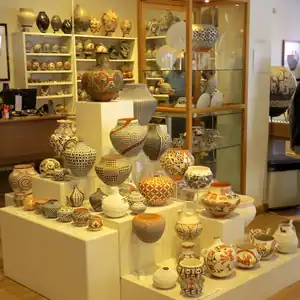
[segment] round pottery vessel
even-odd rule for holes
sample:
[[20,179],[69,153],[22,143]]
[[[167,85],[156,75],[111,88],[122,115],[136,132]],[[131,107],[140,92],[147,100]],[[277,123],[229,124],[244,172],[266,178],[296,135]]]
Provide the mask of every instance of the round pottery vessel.
[[62,28],[61,28],[64,33],[67,34],[71,34],[72,32],[72,22],[69,20],[64,20],[62,24]]
[[64,206],[60,208],[57,213],[58,221],[65,223],[73,221],[72,220],[72,215],[74,211],[75,210],[71,207],[67,206]]
[[159,160],[161,156],[171,145],[171,140],[168,133],[167,132],[163,132],[160,125],[159,125],[152,124],[148,125],[148,131],[143,149],[145,154],[149,157],[150,160],[154,161]]
[[166,172],[173,180],[177,181],[182,180],[183,177],[187,169],[195,163],[195,160],[193,156],[188,150],[184,149],[174,148],[170,148],[161,156],[160,161],[163,168]]
[[62,26],[62,22],[60,17],[58,15],[54,15],[51,20],[51,26],[54,32],[54,33],[60,30]]
[[20,25],[23,29],[25,32],[26,28],[28,28],[32,27],[36,19],[36,15],[33,11],[32,9],[26,8],[20,8],[17,17],[18,17],[18,21]]
[[23,202],[23,206],[24,210],[28,211],[32,211],[35,210],[35,202],[32,195],[26,195],[26,196]]
[[88,229],[91,231],[99,231],[103,226],[103,222],[100,216],[95,216],[93,215],[89,217],[88,224]]
[[170,289],[175,287],[177,282],[178,276],[177,272],[167,267],[162,267],[155,272],[153,276],[153,284],[156,288],[161,289]]
[[147,131],[147,127],[140,125],[137,119],[133,118],[124,118],[118,120],[116,127],[111,130],[110,135],[110,139],[115,149],[122,155],[128,157],[137,156],[143,148],[146,139]]
[[45,33],[46,33],[48,28],[49,28],[50,22],[49,18],[46,13],[47,12],[41,11],[38,15],[36,20],[36,24],[40,31],[40,32]]
[[213,276],[222,278],[225,277],[230,276],[233,272],[236,265],[236,253],[233,245],[227,245],[222,242],[220,238],[216,238],[213,244],[210,248],[202,250],[202,254],[205,260],[206,265],[208,270]]
[[252,244],[240,244],[242,245],[237,245],[235,248],[237,256],[237,266],[244,269],[250,269],[254,267],[260,261],[261,257],[259,253],[258,254],[258,249]]
[[146,203],[146,199],[145,198],[142,194],[137,191],[134,191],[130,193],[126,198],[127,201],[130,207],[135,203],[138,202]]
[[88,146],[82,142],[78,142],[75,146],[71,148],[66,150],[64,153],[64,157],[65,157],[69,167],[74,175],[80,177],[87,176],[90,170],[91,170],[96,159],[96,150]]
[[213,25],[203,24],[193,24],[192,27],[193,32],[192,36],[193,46],[194,49],[203,49],[212,48],[215,44],[218,38],[219,34],[218,29]]
[[74,24],[75,30],[77,33],[82,32],[86,32],[89,28],[91,18],[89,13],[81,6],[77,4],[74,10]]
[[90,214],[88,209],[84,208],[76,208],[73,213],[72,216],[74,223],[75,226],[79,227],[83,227],[88,226],[89,218]]
[[21,165],[18,165],[14,166],[13,170],[10,174],[8,180],[9,178],[9,183],[11,187],[14,192],[23,192],[28,195],[32,193],[32,177],[37,175],[38,174],[35,170],[31,164],[25,164]]
[[154,177],[147,177],[139,181],[139,188],[140,192],[146,199],[148,205],[153,206],[158,206],[165,205],[170,197],[172,196],[174,186],[173,185],[173,181],[169,178],[165,176],[157,175],[152,176]]
[[134,215],[140,214],[146,211],[147,207],[144,203],[145,202],[139,201],[137,201],[133,203],[130,207],[130,209]]
[[165,228],[165,220],[161,215],[152,213],[141,213],[134,217],[132,221],[132,227],[133,231],[140,240],[145,243],[154,243],[158,241],[162,236],[164,232]]
[[272,228],[263,229],[258,228],[254,229],[250,229],[248,233],[249,240],[253,245],[255,237],[261,236],[264,235],[270,235],[271,229]]
[[67,196],[67,199],[70,204],[74,207],[78,207],[82,206],[84,199],[84,193],[80,191],[77,185],[75,184],[73,188],[73,190],[70,196]]
[[195,189],[201,189],[206,188],[211,184],[213,177],[213,175],[210,169],[210,168],[202,166],[189,166],[187,170],[184,175],[184,179],[186,183],[190,188]]
[[35,200],[35,212],[38,214],[44,214],[44,206],[47,202],[47,200],[43,199],[39,200]]
[[40,174],[41,174],[47,177],[52,177],[53,175],[54,170],[62,168],[61,167],[60,162],[57,160],[53,158],[47,158],[42,161],[39,166],[39,170]]
[[132,21],[130,20],[122,20],[120,23],[120,27],[122,34],[123,37],[129,36],[130,34],[130,32],[132,28]]
[[108,196],[106,194],[102,192],[101,188],[97,188],[97,191],[89,197],[89,201],[91,205],[96,212],[101,212],[102,210],[102,203],[104,198]]
[[238,213],[244,218],[245,222],[245,227],[246,227],[252,222],[256,215],[256,208],[254,204],[254,200],[252,197],[244,195],[239,195],[241,201],[240,202],[240,203],[235,210]]
[[184,259],[198,258],[199,260],[199,257],[195,254],[195,250],[196,244],[192,242],[183,242],[182,245],[182,251],[178,258],[178,262],[182,261]]
[[128,160],[123,156],[119,154],[113,154],[107,155],[102,157],[100,163],[95,166],[95,170],[100,180],[104,183],[109,186],[118,186],[125,182],[125,181],[129,176],[132,170],[132,166]]
[[111,36],[115,31],[117,27],[118,23],[118,16],[113,10],[109,10],[103,14],[102,17],[102,22],[106,36]]
[[188,259],[184,259],[179,262],[177,266],[177,270],[179,277],[179,281],[181,288],[181,290],[185,296],[190,297],[197,297],[201,295],[205,278],[204,279],[205,266],[203,258],[198,259],[196,258],[190,258]]
[[269,235],[259,235],[261,236],[257,236],[254,238],[253,245],[257,247],[258,251],[258,252],[261,256],[261,259],[264,260],[268,260],[272,258],[274,254],[278,249],[278,245],[274,237]]
[[57,213],[61,206],[58,200],[48,200],[44,205],[44,216],[47,218],[57,218]]
[[209,188],[207,193],[202,199],[202,203],[206,210],[215,217],[222,218],[233,212],[240,202],[239,196],[233,192],[230,184],[222,182],[213,182]]
[[278,227],[273,236],[278,244],[278,252],[285,253],[293,253],[297,251],[298,244],[298,240],[297,235],[295,229],[293,225],[293,220],[290,220],[289,223],[280,223]]
[[64,181],[65,179],[66,174],[66,170],[64,169],[60,169],[62,168],[58,169],[57,169],[53,171],[53,177],[55,181]]
[[23,206],[23,203],[26,197],[26,194],[23,192],[18,192],[14,193],[14,202],[16,207],[19,207]]

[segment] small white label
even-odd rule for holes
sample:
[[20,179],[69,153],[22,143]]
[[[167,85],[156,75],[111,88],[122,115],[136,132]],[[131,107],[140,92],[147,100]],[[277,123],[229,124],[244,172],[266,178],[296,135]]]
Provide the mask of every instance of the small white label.
[[15,111],[22,111],[22,96],[18,95],[16,95],[15,98]]

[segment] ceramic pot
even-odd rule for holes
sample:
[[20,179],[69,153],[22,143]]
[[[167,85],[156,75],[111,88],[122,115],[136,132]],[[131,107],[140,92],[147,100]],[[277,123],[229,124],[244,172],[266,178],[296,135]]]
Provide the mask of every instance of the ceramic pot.
[[291,54],[287,55],[287,62],[289,67],[291,71],[294,71],[295,70],[297,66],[299,61],[299,57],[298,53],[294,53],[296,54]]
[[16,207],[20,207],[23,206],[23,203],[26,197],[26,193],[22,192],[18,192],[14,193],[14,202]]
[[64,20],[62,24],[62,28],[61,26],[62,31],[66,34],[71,34],[72,32],[72,22],[69,20]]
[[96,18],[92,18],[90,21],[89,27],[92,34],[95,34],[99,32],[101,27],[101,23],[99,19],[98,21]]
[[126,198],[127,201],[130,207],[131,206],[135,203],[138,202],[146,203],[146,199],[145,198],[142,194],[137,191],[134,191],[130,193]]
[[193,32],[192,35],[193,48],[196,50],[197,49],[203,49],[212,48],[215,44],[217,40],[219,35],[219,31],[218,30],[214,25],[208,24],[193,24],[192,27]]
[[66,206],[64,206],[60,208],[57,213],[58,221],[65,223],[71,222],[72,221],[72,217],[74,210],[72,207]]
[[187,170],[184,175],[184,179],[186,183],[190,188],[195,189],[201,189],[206,188],[211,184],[213,177],[213,175],[210,169],[210,168],[202,166],[189,166]]
[[35,200],[35,212],[38,214],[42,214],[43,216],[44,212],[44,206],[47,202],[47,200],[43,199],[39,199],[41,200]]
[[32,9],[26,8],[20,8],[17,17],[18,17],[18,21],[20,25],[23,29],[23,31],[26,31],[26,28],[28,28],[32,27],[36,19],[36,16]]
[[190,297],[197,297],[201,295],[203,287],[204,281],[204,277],[205,267],[203,258],[198,259],[196,258],[192,258],[188,259],[184,259],[179,262],[177,266],[177,270],[179,277],[179,281],[181,288],[181,290],[185,296]]
[[118,218],[122,217],[127,214],[129,207],[128,203],[126,202],[125,198],[120,195],[117,187],[112,187],[112,193],[103,199],[102,203],[102,207],[103,213],[107,216],[111,218]]
[[258,228],[254,229],[250,229],[248,233],[249,240],[253,245],[255,237],[261,236],[264,235],[270,235],[271,229],[272,228],[263,229]]
[[297,87],[297,83],[295,78],[291,71],[287,67],[277,66],[271,66],[270,82],[270,100],[269,117],[276,117],[282,115],[287,110],[290,105],[292,97]]
[[150,121],[155,111],[157,105],[157,101],[149,91],[146,84],[126,84],[123,89],[120,93],[118,100],[133,100],[134,106],[134,117],[139,120],[140,125],[147,125]]
[[107,195],[106,194],[102,192],[101,188],[97,188],[97,191],[89,197],[89,201],[91,205],[96,212],[101,212],[102,210],[102,202],[105,197],[107,197]]
[[139,182],[139,188],[140,192],[146,199],[148,205],[153,206],[158,206],[165,205],[170,197],[172,196],[174,186],[173,185],[173,181],[169,178],[165,176],[157,175],[152,176],[154,177],[147,177],[143,179]]
[[278,249],[278,245],[274,237],[269,235],[259,235],[261,236],[256,236],[253,241],[253,245],[256,246],[260,255],[262,260],[268,260],[272,258],[272,257]]
[[130,32],[132,28],[132,22],[129,20],[122,20],[120,23],[120,27],[122,34],[123,37],[127,37],[130,36]]
[[178,258],[178,262],[182,261],[184,259],[199,258],[195,253],[195,248],[196,244],[191,242],[183,242],[182,245],[182,251]]
[[75,226],[79,227],[83,227],[88,226],[89,218],[90,214],[88,209],[84,208],[76,208],[73,213],[72,216],[74,223]]
[[278,244],[278,252],[285,253],[292,253],[296,251],[298,246],[298,240],[297,235],[295,229],[293,225],[293,220],[290,220],[289,223],[280,223],[278,227],[273,236]]
[[40,174],[41,174],[47,177],[52,177],[54,172],[54,170],[62,168],[61,167],[60,162],[57,160],[53,158],[47,158],[42,161],[39,166],[39,170]]
[[73,188],[73,190],[70,196],[67,196],[68,202],[74,207],[78,207],[82,206],[84,199],[84,193],[80,191],[76,183]]
[[122,119],[118,119],[116,127],[111,130],[110,135],[110,139],[115,149],[122,155],[128,157],[137,156],[143,148],[146,139],[147,131],[147,126],[141,126],[135,118],[124,118]]
[[148,124],[148,131],[143,149],[144,153],[148,156],[150,160],[154,161],[159,160],[161,156],[171,145],[171,140],[168,133],[167,132],[163,132],[161,128],[161,125],[150,124],[149,126]]
[[14,192],[23,192],[26,194],[31,194],[32,192],[32,177],[37,175],[38,174],[35,170],[31,164],[24,164],[22,165],[18,165],[14,166],[13,170],[10,174],[8,178],[10,186]]
[[91,231],[99,231],[103,226],[103,222],[100,216],[96,216],[92,215],[93,216],[89,216],[88,225],[88,229]]
[[102,19],[102,23],[104,27],[105,35],[108,36],[112,36],[116,29],[118,24],[118,17],[116,13],[112,10],[109,10],[103,14]]
[[117,154],[113,154],[111,155],[107,155],[102,157],[100,163],[95,166],[95,170],[100,180],[104,183],[109,186],[118,186],[125,182],[125,181],[129,176],[132,170],[132,166],[128,160],[124,156]]
[[242,245],[237,245],[235,248],[237,256],[237,266],[244,269],[250,269],[256,266],[256,264],[260,261],[261,257],[259,253],[258,254],[258,249],[252,244],[240,244]]
[[135,216],[132,221],[132,227],[133,231],[140,240],[145,243],[154,243],[158,241],[162,236],[164,232],[165,228],[165,220],[161,215],[153,213],[142,213]]
[[88,175],[94,164],[96,159],[96,150],[88,146],[84,143],[83,142],[79,142],[73,147],[65,150],[64,153],[64,157],[65,157],[69,167],[74,175],[79,177],[83,177]]
[[177,272],[167,267],[162,267],[155,272],[153,276],[153,284],[156,288],[161,289],[170,289],[175,287],[177,282],[178,276]]
[[136,215],[139,214],[144,213],[146,211],[147,207],[144,203],[145,202],[140,201],[136,201],[138,202],[134,202],[130,207],[131,212],[132,210],[132,214]]
[[23,202],[23,206],[24,210],[28,211],[32,211],[35,210],[35,202],[32,195],[26,195],[26,196]]
[[160,161],[163,168],[166,172],[173,180],[178,181],[182,180],[183,177],[187,169],[195,163],[195,160],[192,154],[187,150],[186,149],[170,148],[161,156]]
[[188,209],[186,205],[185,205],[183,210],[179,210],[178,215],[179,216],[178,220],[175,225],[175,230],[179,238],[185,241],[192,241],[194,240],[201,234],[202,230],[202,226],[200,220],[200,216],[199,212],[195,209]]
[[95,68],[85,72],[82,77],[82,87],[87,93],[90,97],[92,101],[107,102],[117,98],[119,94],[119,92],[123,87],[123,75],[119,70],[115,70],[111,69],[109,61],[109,56],[108,52],[103,52],[95,51],[96,57],[96,66]]
[[222,182],[213,182],[209,188],[207,193],[202,199],[202,203],[206,210],[215,217],[222,218],[233,212],[240,202],[239,196],[233,192],[230,184]]
[[66,150],[73,147],[78,143],[78,139],[76,135],[73,132],[72,127],[73,122],[69,120],[59,120],[56,122],[60,125],[59,126],[54,132],[51,136],[49,141],[51,146],[55,152],[57,156],[61,156],[65,151]]
[[222,278],[225,277],[230,276],[233,272],[236,265],[236,253],[233,245],[227,245],[222,242],[220,238],[215,238],[213,245],[210,248],[201,250],[204,257],[206,266],[208,270],[213,276]]
[[54,15],[51,20],[51,26],[54,32],[55,33],[60,30],[62,26],[62,22],[60,17],[58,15]]
[[240,202],[240,203],[235,210],[235,211],[243,217],[245,222],[245,227],[246,227],[252,222],[256,215],[256,208],[254,204],[254,200],[252,197],[244,195],[239,195],[241,201]]
[[64,45],[60,45],[60,53],[66,54],[69,53],[69,48],[67,44],[62,44]]
[[80,32],[86,32],[89,28],[91,18],[89,13],[83,8],[79,5],[76,5],[76,6],[74,10],[74,24],[75,30],[77,33]]
[[53,172],[53,177],[55,181],[64,181],[65,179],[66,174],[66,170],[61,168],[59,169],[55,169]]
[[48,200],[44,205],[44,214],[46,218],[57,218],[57,213],[61,206],[58,200]]
[[45,33],[46,33],[48,28],[50,24],[50,22],[49,18],[46,13],[47,12],[41,11],[38,15],[36,20],[36,24],[40,31],[40,32]]

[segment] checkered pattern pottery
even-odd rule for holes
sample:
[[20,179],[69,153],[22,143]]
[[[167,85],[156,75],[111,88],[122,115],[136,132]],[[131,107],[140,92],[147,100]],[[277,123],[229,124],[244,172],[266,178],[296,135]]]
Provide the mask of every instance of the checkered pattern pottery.
[[195,48],[212,48],[215,44],[218,38],[219,34],[218,30],[215,26],[211,25],[204,24],[204,25],[197,24],[193,24],[192,28],[193,30],[192,40],[193,38],[193,44]]

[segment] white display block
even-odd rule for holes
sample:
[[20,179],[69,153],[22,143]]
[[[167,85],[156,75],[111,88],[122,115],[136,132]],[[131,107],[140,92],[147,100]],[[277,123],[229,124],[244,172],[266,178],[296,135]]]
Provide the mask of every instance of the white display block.
[[11,193],[6,193],[5,196],[5,206],[13,206],[15,205],[14,200],[14,194],[13,192]]
[[176,257],[180,254],[182,241],[176,235],[174,227],[178,218],[178,210],[182,209],[184,202],[170,201],[169,205],[158,207],[147,207],[146,213],[157,213],[161,215],[165,218],[166,224],[165,232],[160,240],[153,244],[145,244],[140,241],[132,231],[132,220],[135,215],[129,214],[121,218],[114,219],[103,216],[104,224],[108,227],[118,230],[119,234],[120,267],[120,272],[121,276],[133,273],[136,273],[142,275],[152,271],[156,264],[172,257]]
[[75,184],[78,186],[79,190],[83,192],[85,199],[88,199],[90,195],[96,191],[94,181],[92,177],[80,178],[68,181],[56,181],[38,176],[32,178],[33,196],[35,199],[42,198],[55,199],[59,200],[62,205],[67,204],[67,198],[72,192]]
[[118,231],[104,227],[99,231],[95,232],[88,231],[86,227],[82,228],[76,227],[70,223],[61,223],[52,219],[47,219],[33,212],[28,212],[16,207],[5,207],[0,210],[1,235],[4,266],[4,275],[52,300],[70,299],[75,300],[97,300],[101,298],[107,300],[120,300],[120,292],[119,254],[118,245]]
[[[248,270],[236,269],[234,273],[228,278],[214,278],[210,276],[205,276],[204,288],[201,296],[197,297],[198,300],[206,299],[225,300],[251,300],[255,299],[260,300],[264,300],[286,287],[292,284],[300,279],[300,273],[297,267],[300,263],[300,249],[297,253],[288,255],[278,254],[268,261],[261,261],[257,267]],[[123,277],[121,280],[121,300],[169,300],[173,299],[180,300],[188,299],[181,294],[180,285],[177,283],[175,288],[168,290],[160,290],[153,287],[152,280],[152,275],[144,276],[142,280],[131,274]],[[159,265],[176,269],[176,262],[173,258]]]

